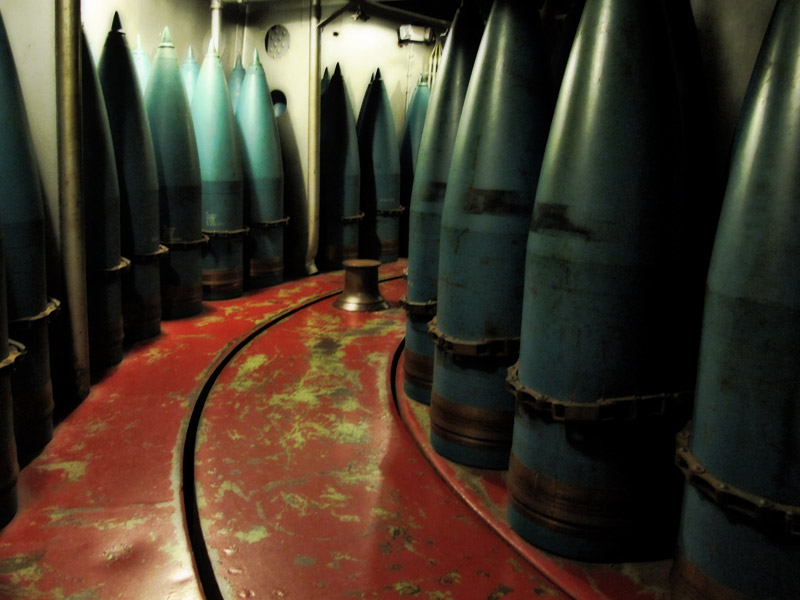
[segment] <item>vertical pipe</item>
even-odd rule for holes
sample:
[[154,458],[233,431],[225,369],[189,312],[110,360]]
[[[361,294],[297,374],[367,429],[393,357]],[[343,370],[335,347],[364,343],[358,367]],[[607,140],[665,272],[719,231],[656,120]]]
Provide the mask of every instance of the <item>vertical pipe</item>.
[[62,259],[71,353],[71,381],[76,397],[82,398],[87,395],[90,388],[87,297],[85,273],[84,224],[82,206],[82,189],[81,156],[82,152],[81,109],[80,0],[56,0],[56,62],[59,199]]
[[211,36],[216,50],[219,52],[219,45],[221,33],[221,22],[222,0],[211,0]]
[[313,261],[318,249],[320,164],[320,56],[321,32],[320,24],[321,8],[321,0],[311,0],[310,30],[309,43],[309,96],[308,103],[309,161],[307,178],[309,227],[308,234],[308,245],[306,257],[306,270],[308,274],[313,274],[318,270]]

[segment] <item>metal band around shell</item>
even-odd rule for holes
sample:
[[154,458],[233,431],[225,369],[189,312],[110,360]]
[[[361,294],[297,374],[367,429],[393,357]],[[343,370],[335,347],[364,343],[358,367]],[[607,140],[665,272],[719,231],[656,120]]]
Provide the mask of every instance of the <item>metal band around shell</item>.
[[356,215],[346,216],[339,217],[342,224],[352,224],[361,222],[365,218],[365,214],[366,213],[362,212]]
[[252,229],[268,229],[280,227],[285,226],[289,223],[290,217],[288,216],[281,219],[276,220],[272,221],[256,222],[251,222],[248,226]]
[[179,251],[186,250],[190,250],[208,244],[209,240],[209,236],[203,233],[199,239],[190,241],[178,240],[173,241],[171,240],[162,240],[162,244],[166,246],[170,250],[175,250]]
[[163,244],[159,244],[158,249],[154,252],[133,255],[131,261],[134,265],[139,264],[143,264],[155,262],[161,260],[170,250]]
[[202,233],[210,238],[237,238],[246,236],[250,229],[246,227],[245,228],[233,230],[203,230]]
[[13,329],[20,327],[28,327],[33,325],[42,320],[48,321],[59,314],[61,307],[61,303],[58,299],[52,298],[48,298],[47,304],[44,310],[35,315],[21,317],[9,322],[9,327]]
[[103,279],[108,280],[116,278],[123,272],[130,268],[131,262],[128,258],[120,257],[119,263],[113,267],[109,268],[100,269],[89,271],[94,275],[96,275]]
[[446,335],[437,328],[437,318],[433,317],[428,323],[428,334],[434,341],[437,347],[444,352],[461,356],[480,357],[515,357],[519,355],[520,337],[494,338],[486,338],[478,340],[465,340]]
[[0,363],[0,372],[13,367],[18,359],[24,356],[27,352],[25,346],[21,343],[11,339],[8,340],[9,346],[9,350],[8,354]]
[[379,209],[375,211],[376,216],[393,217],[399,217],[405,210],[405,206],[400,206],[395,208],[389,209]]
[[722,508],[736,512],[763,526],[779,531],[793,537],[800,537],[800,506],[781,504],[737,488],[726,483],[709,473],[689,449],[691,434],[688,426],[676,435],[676,464],[684,474],[686,481]]
[[569,422],[632,421],[646,418],[661,417],[680,408],[688,408],[693,397],[693,392],[683,392],[646,395],[635,395],[611,398],[601,398],[587,403],[559,400],[526,387],[520,380],[518,371],[519,367],[518,363],[508,368],[507,385],[520,403],[530,410],[554,421]]
[[411,318],[428,321],[436,315],[437,307],[437,300],[432,300],[425,302],[416,302],[408,301],[406,296],[403,296],[399,301],[400,306],[402,307]]

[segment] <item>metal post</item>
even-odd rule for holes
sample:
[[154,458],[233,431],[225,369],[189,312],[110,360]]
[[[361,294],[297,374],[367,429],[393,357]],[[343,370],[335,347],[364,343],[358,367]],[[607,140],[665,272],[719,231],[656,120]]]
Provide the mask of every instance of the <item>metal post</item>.
[[311,5],[309,47],[309,61],[310,65],[309,74],[308,127],[309,137],[309,160],[307,185],[308,195],[308,215],[309,221],[308,244],[306,259],[306,270],[310,275],[318,271],[314,261],[318,248],[319,210],[319,199],[320,139],[320,62],[321,30],[319,26],[321,14],[321,0],[312,0]]
[[56,69],[59,194],[62,263],[65,288],[69,343],[71,351],[71,375],[75,396],[81,400],[88,394],[90,385],[89,368],[88,317],[85,271],[84,222],[82,203],[82,160],[81,101],[80,0],[56,0]]

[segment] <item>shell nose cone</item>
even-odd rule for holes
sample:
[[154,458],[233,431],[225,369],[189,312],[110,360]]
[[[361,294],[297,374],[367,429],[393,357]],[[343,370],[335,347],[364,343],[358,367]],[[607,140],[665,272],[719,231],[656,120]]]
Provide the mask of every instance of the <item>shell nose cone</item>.
[[162,38],[161,42],[160,47],[170,47],[174,48],[174,46],[170,32],[168,26],[164,28],[162,34]]

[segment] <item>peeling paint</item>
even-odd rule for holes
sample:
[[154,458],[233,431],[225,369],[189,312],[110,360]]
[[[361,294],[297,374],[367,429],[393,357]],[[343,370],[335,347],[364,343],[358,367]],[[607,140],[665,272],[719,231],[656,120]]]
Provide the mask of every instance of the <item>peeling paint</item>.
[[87,461],[65,461],[63,462],[58,462],[37,464],[36,468],[41,470],[52,471],[63,471],[64,476],[71,482],[78,482],[85,475],[87,466]]
[[233,536],[244,542],[251,543],[255,543],[267,538],[270,536],[268,530],[262,526],[255,526],[247,532],[236,532]]
[[230,481],[224,481],[219,487],[216,494],[216,499],[218,503],[227,492],[231,492],[237,496],[245,500],[249,500],[251,494],[245,494],[237,483]]
[[400,596],[418,596],[422,591],[420,587],[412,582],[406,581],[402,581],[394,584],[392,589]]
[[204,318],[198,319],[195,323],[195,327],[206,327],[210,325],[225,322],[225,317],[219,316],[210,316]]

